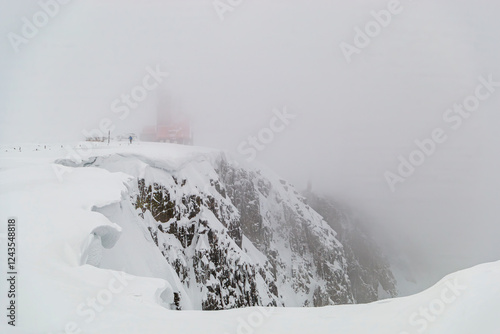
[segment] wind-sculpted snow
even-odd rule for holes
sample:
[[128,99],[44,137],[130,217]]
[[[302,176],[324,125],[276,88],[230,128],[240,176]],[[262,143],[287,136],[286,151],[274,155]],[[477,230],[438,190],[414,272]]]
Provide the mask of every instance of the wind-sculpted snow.
[[113,247],[116,243],[120,236],[121,230],[113,226],[98,226],[92,230],[89,236],[87,244],[84,246],[82,258],[82,264],[88,264],[99,267],[101,263],[102,257],[102,251],[104,248],[109,249]]
[[113,247],[116,243],[120,235],[121,230],[118,229],[110,226],[100,226],[98,227],[93,229],[92,234],[99,238],[100,241],[103,247],[108,249]]
[[[161,293],[170,286],[170,280],[128,275],[118,265],[112,270],[101,267],[106,258],[106,252],[114,249],[121,239],[123,229],[100,212],[102,208],[119,204],[128,191],[126,186],[131,177],[121,173],[111,173],[101,168],[66,168],[62,179],[58,179],[50,163],[33,160],[33,164],[20,168],[10,168],[0,171],[0,185],[9,180],[10,188],[0,187],[0,213],[19,218],[17,247],[19,280],[18,285],[18,314],[23,320],[16,324],[28,333],[64,333],[67,325],[87,333],[86,327],[97,314],[86,302],[98,298],[106,303],[129,303],[129,293],[146,302],[163,305],[169,302],[170,295]],[[0,238],[2,249],[7,247]],[[10,333],[1,328],[0,333]],[[96,309],[103,310],[102,303]]]

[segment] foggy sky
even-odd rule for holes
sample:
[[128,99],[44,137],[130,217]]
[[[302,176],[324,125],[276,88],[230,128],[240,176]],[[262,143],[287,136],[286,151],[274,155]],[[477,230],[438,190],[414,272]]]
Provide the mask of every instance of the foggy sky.
[[[114,133],[141,132],[142,127],[153,123],[158,96],[168,94],[172,107],[190,114],[194,124],[196,145],[222,148],[243,159],[237,147],[271,123],[274,108],[285,109],[296,116],[256,158],[302,188],[310,178],[315,190],[331,194],[367,214],[380,234],[399,243],[415,261],[424,261],[437,277],[458,269],[500,258],[500,229],[498,136],[500,89],[454,132],[442,119],[444,111],[474,92],[480,76],[492,75],[500,82],[498,4],[488,1],[463,1],[401,0],[403,12],[393,17],[392,22],[348,63],[339,48],[341,42],[353,44],[355,26],[362,28],[372,19],[370,12],[387,8],[388,1],[373,0],[343,1],[255,0],[243,2],[225,15],[221,21],[210,0],[172,1],[74,0],[61,6],[58,14],[16,53],[7,37],[10,32],[20,33],[24,17],[31,18],[40,8],[36,1],[17,2],[1,0],[0,79],[0,142],[57,142],[83,139],[82,131],[97,128],[102,118],[110,118],[116,128]],[[411,177],[391,191],[384,177],[386,171],[397,171],[399,154],[406,157],[415,149],[414,141],[428,138],[437,126],[446,129],[449,138]],[[170,75],[122,121],[112,109],[112,102],[142,82],[147,70],[158,66]]]

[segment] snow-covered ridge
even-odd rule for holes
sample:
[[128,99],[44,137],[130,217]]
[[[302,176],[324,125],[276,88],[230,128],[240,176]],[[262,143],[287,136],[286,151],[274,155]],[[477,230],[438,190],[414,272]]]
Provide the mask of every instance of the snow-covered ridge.
[[[188,332],[219,333],[332,333],[434,333],[468,334],[479,331],[488,334],[497,334],[496,314],[500,306],[500,262],[486,264],[448,276],[433,287],[417,295],[362,305],[341,305],[318,308],[248,308],[216,312],[173,311],[177,304],[185,310],[199,307],[189,302],[190,292],[154,241],[154,235],[146,228],[164,224],[155,220],[145,221],[152,211],[136,207],[139,187],[138,178],[130,171],[124,171],[118,159],[114,164],[122,171],[111,171],[113,155],[124,159],[139,148],[102,148],[101,167],[63,167],[59,178],[54,171],[53,160],[65,158],[65,151],[0,152],[0,220],[14,215],[19,221],[18,255],[19,259],[18,304],[19,323],[15,329],[0,323],[0,333],[92,333],[184,333]],[[186,193],[211,194],[231,202],[241,216],[269,228],[274,227],[272,207],[267,207],[263,221],[251,219],[256,206],[245,207],[247,195],[278,199],[281,207],[298,204],[303,213],[282,209],[299,221],[305,217],[316,217],[316,213],[302,206],[300,195],[289,201],[284,194],[295,193],[292,187],[277,180],[284,188],[267,192],[266,178],[256,177],[258,193],[247,192],[252,188],[245,175],[252,174],[232,167],[213,168],[218,160],[208,151],[209,159],[191,159],[188,153],[171,152],[181,155],[185,160],[212,167],[215,174],[207,174],[219,178],[219,186],[210,184],[209,189],[198,189],[194,177],[191,185],[185,184]],[[258,234],[252,223],[243,228],[257,242],[243,236],[239,247],[237,240],[230,243],[243,250],[240,261],[253,261],[255,266],[264,267],[269,258],[266,249],[272,249],[275,241],[268,233]],[[134,166],[145,181],[162,173],[143,162]],[[204,208],[201,220],[210,220],[215,230],[230,230],[213,219],[218,217],[212,210]],[[201,252],[212,246],[199,228],[197,241],[193,247]],[[163,186],[182,189],[182,171],[189,172],[192,165],[188,163],[178,171],[177,180]],[[5,224],[0,226],[0,248],[5,249]],[[161,152],[181,151],[185,148],[166,145]],[[0,274],[0,290],[5,291],[6,276]],[[327,229],[322,222],[317,224],[311,231]],[[342,240],[339,230],[335,237],[338,243]],[[249,187],[242,187],[231,179],[240,181]],[[5,304],[5,295],[0,294],[0,303]],[[181,301],[176,299],[175,292],[181,292]],[[203,180],[204,172],[193,175]],[[278,232],[276,239],[287,241]],[[309,260],[302,256],[302,264]],[[126,159],[137,161],[135,156]],[[86,264],[91,257],[92,265]],[[2,256],[1,265],[6,265]]]

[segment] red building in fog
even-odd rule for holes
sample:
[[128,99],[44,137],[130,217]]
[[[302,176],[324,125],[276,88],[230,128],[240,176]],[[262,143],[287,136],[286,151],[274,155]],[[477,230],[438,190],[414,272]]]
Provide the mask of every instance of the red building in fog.
[[165,142],[182,144],[187,145],[193,145],[193,136],[190,122],[188,118],[177,110],[177,111],[172,110],[165,101],[165,98],[157,109],[157,116],[156,125],[152,126],[148,126],[144,128],[141,137],[141,141]]

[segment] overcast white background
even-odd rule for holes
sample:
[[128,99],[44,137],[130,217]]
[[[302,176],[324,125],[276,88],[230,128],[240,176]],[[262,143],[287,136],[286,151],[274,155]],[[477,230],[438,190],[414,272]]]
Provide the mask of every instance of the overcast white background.
[[[221,148],[237,154],[236,147],[249,136],[268,126],[274,108],[286,107],[296,118],[257,158],[302,189],[311,177],[314,189],[330,193],[365,214],[379,233],[398,242],[415,262],[421,264],[437,277],[458,269],[500,258],[499,152],[500,90],[455,132],[446,128],[450,138],[404,183],[391,192],[384,178],[384,171],[397,169],[399,155],[407,156],[415,147],[412,141],[429,137],[434,127],[447,127],[442,119],[443,112],[474,92],[479,77],[491,74],[500,81],[500,24],[498,20],[500,4],[492,1],[461,1],[401,0],[403,11],[348,65],[339,48],[341,42],[353,43],[355,25],[362,27],[371,19],[370,11],[386,9],[388,1],[371,0],[343,1],[254,0],[245,1],[221,21],[210,0],[171,1],[75,0],[61,7],[59,14],[16,54],[7,37],[9,32],[20,33],[23,15],[29,18],[40,9],[36,1],[0,1],[0,143],[39,142],[59,142],[83,139],[82,130],[96,128],[103,117],[113,119],[116,133],[141,132],[143,126],[153,122],[158,93],[168,93],[174,107],[190,114],[193,120],[196,145]],[[148,67],[158,65],[170,74],[158,91],[153,93],[125,120],[120,120],[109,108],[112,101],[142,81]]]

